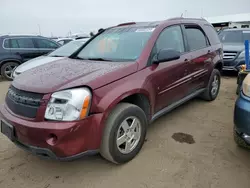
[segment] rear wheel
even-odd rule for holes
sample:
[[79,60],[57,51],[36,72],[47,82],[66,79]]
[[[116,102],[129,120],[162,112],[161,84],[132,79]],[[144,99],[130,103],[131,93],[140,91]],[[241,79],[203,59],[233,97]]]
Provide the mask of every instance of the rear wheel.
[[13,80],[13,73],[15,69],[16,69],[19,64],[16,62],[7,62],[3,64],[1,68],[1,76],[5,79],[10,81]]
[[114,163],[119,164],[125,163],[131,160],[138,154],[142,147],[144,143],[146,135],[147,127],[147,119],[145,114],[143,110],[137,106],[132,104],[126,103],[119,103],[111,113],[108,118],[106,124],[103,134],[101,147],[100,152],[103,157],[108,160]]
[[208,85],[206,89],[202,95],[201,98],[207,101],[212,101],[216,99],[218,95],[220,87],[221,81],[221,76],[219,70],[215,69],[212,72]]

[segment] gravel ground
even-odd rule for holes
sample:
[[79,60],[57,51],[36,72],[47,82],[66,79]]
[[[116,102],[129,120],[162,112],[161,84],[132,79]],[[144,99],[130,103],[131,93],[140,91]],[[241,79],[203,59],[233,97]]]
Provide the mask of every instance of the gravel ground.
[[[0,188],[64,188],[72,186],[76,188],[95,188],[100,187],[104,188],[117,187],[123,188],[127,187],[138,188],[142,187],[149,188],[153,187],[160,188],[232,188],[238,187],[248,188],[250,184],[250,164],[249,160],[250,152],[241,149],[236,146],[233,140],[233,108],[235,99],[236,77],[224,77],[222,81],[222,86],[218,99],[210,103],[196,99],[175,110],[171,113],[159,119],[150,126],[147,137],[147,141],[139,155],[134,160],[127,164],[121,166],[117,166],[107,162],[99,156],[84,158],[77,161],[64,163],[51,161],[42,160],[19,149],[6,138],[0,134]],[[9,82],[0,82],[0,102],[3,102]],[[190,138],[189,143],[175,141],[176,135],[182,135],[185,141],[185,133]]]

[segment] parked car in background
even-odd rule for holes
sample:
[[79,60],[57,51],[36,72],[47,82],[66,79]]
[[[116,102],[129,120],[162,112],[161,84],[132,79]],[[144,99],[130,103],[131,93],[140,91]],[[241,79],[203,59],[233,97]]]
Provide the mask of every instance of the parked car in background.
[[56,40],[56,42],[62,45],[64,45],[68,43],[69,42],[75,40],[72,38],[60,38]]
[[88,38],[84,38],[86,39],[80,39],[72,41],[62,46],[48,54],[43,55],[28,61],[22,64],[15,69],[13,75],[13,79],[15,78],[25,71],[26,71],[37,66],[38,66],[55,61],[68,57],[74,53],[77,50],[87,41],[88,41]]
[[60,44],[50,39],[40,36],[36,36],[16,35],[3,35],[5,36],[0,36],[0,72],[2,77],[8,80],[12,80],[12,74],[16,67],[25,62],[29,60],[50,52],[59,47],[60,47]]
[[222,68],[222,45],[213,26],[203,19],[174,18],[161,22],[126,23],[109,28],[95,36],[85,45],[70,56],[26,71],[15,79],[9,88],[4,104],[0,106],[0,116],[3,134],[20,147],[41,157],[65,161],[100,152],[105,159],[118,164],[125,163],[133,159],[140,151],[144,143],[147,131],[148,124],[177,107],[195,97],[200,97],[207,101],[214,101],[219,93],[220,85],[220,72]]
[[245,78],[242,84],[241,90],[240,90],[238,98],[235,104],[234,113],[234,139],[237,144],[238,145],[245,148],[250,149],[250,116],[249,118],[250,110],[250,74],[248,74]]
[[245,54],[244,41],[246,40],[250,40],[250,29],[245,28],[237,29],[231,28],[233,29],[225,29],[223,30],[219,33],[219,37],[223,45],[223,49],[224,53],[223,58],[224,63],[223,70],[232,71],[239,71],[241,65],[245,64]]

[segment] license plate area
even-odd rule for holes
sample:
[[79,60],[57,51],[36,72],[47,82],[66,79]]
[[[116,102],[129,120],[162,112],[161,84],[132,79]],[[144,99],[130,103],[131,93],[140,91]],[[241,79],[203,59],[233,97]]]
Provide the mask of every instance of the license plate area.
[[14,141],[15,137],[14,132],[14,127],[8,123],[2,120],[0,120],[1,133],[8,137],[11,141]]

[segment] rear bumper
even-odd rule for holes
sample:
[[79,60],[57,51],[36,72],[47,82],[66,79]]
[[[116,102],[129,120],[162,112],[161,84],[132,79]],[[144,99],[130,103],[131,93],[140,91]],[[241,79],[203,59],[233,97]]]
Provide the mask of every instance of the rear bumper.
[[[101,123],[103,115],[102,113],[92,115],[80,121],[70,122],[55,122],[47,121],[37,122],[33,120],[28,119],[24,119],[13,114],[5,105],[0,105],[0,119],[9,124],[14,128],[14,138],[12,141],[19,147],[34,154],[44,158],[56,159],[57,160],[66,161],[75,159],[85,155],[90,155],[98,152],[100,145],[102,132],[101,131]],[[56,140],[52,139],[56,136]]]
[[235,104],[234,115],[234,119],[235,131],[240,135],[244,135],[242,134],[249,135],[250,137],[250,98],[245,96],[243,96],[245,95],[241,92]]

